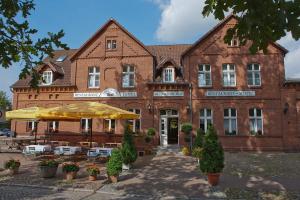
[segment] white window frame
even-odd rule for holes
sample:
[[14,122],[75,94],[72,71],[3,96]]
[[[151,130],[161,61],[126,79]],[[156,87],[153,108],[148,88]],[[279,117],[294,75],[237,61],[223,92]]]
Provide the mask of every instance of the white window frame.
[[[42,85],[51,85],[53,81],[53,72],[51,71],[44,71],[42,75]],[[46,80],[49,79],[49,82],[45,82],[45,80]]]
[[[261,86],[261,68],[260,64],[256,63],[251,63],[247,65],[247,83],[249,87],[257,87]],[[259,84],[257,85],[255,81],[256,77],[255,79],[255,74],[258,73],[259,75]],[[250,83],[249,85],[249,78],[248,74],[251,74],[252,84],[253,82],[252,86]],[[255,65],[258,65],[259,69],[257,70],[255,70]],[[249,71],[249,66],[251,66],[251,68]]]
[[[249,114],[249,122],[250,134],[253,135],[257,135],[258,133],[258,120],[261,120],[262,126],[261,134],[262,136],[264,132],[263,129],[264,125],[263,118],[263,110],[261,108],[250,108],[249,111],[252,109],[254,110],[254,116],[250,116],[250,111]],[[251,133],[251,120],[254,120],[254,130],[255,128],[254,132],[256,133],[252,134]],[[261,112],[261,116],[257,116],[257,110],[259,109]]]
[[[231,134],[233,130],[232,129],[232,120],[236,119],[235,120],[236,134],[234,135],[238,135],[238,120],[237,122],[238,117],[237,116],[238,116],[237,109],[233,108],[225,108],[223,112],[223,113],[224,122],[223,120],[224,126],[224,134],[229,136],[234,136],[233,134],[227,135],[229,134],[226,134],[225,125],[225,120],[228,120],[229,122],[229,131]],[[235,110],[236,114],[236,116],[231,116],[233,115],[231,114],[233,109]],[[225,116],[224,113],[225,115],[225,110],[228,109],[228,116]]]
[[[211,65],[209,64],[199,64],[198,67],[198,86],[201,87],[211,87],[212,85],[211,67]],[[205,84],[204,85],[200,84],[202,83],[201,80],[201,75],[203,74]],[[209,84],[207,84],[207,82],[206,75],[209,74]],[[209,66],[209,70],[206,70],[206,67]],[[200,70],[200,67],[202,67],[202,70]]]
[[[223,64],[222,66],[222,70],[223,86],[226,87],[236,87],[236,68],[235,64]],[[231,77],[232,73],[234,76],[234,84],[227,84],[226,86],[225,78],[227,79],[227,83],[231,83]],[[235,68],[233,70],[229,68],[232,66]],[[224,67],[225,65],[226,69],[224,71]]]
[[[89,127],[89,120],[92,120],[89,118],[82,118],[81,121],[80,125],[81,131],[86,132],[88,132],[91,127]],[[85,121],[85,126],[82,130],[82,122]]]
[[[100,68],[95,66],[91,67],[89,67],[88,70],[88,88],[100,88],[100,73],[101,75],[100,70]],[[96,86],[96,79],[97,75],[99,78],[99,86]],[[91,79],[92,80],[93,81],[91,86],[90,84]],[[90,69],[92,69],[92,72],[90,72]],[[97,68],[99,71],[99,72],[97,72]]]
[[115,39],[108,39],[107,42],[106,48],[109,50],[113,50],[117,48],[117,43]]
[[[175,69],[172,67],[167,67],[163,69],[163,82],[166,83],[174,83],[175,81]],[[170,78],[172,79],[168,80],[166,78],[166,73],[171,73],[170,76],[171,74]],[[170,77],[168,76],[167,76],[168,78]]]
[[[134,67],[130,65],[125,65],[124,67],[123,65],[122,71],[123,69],[122,74],[122,87],[127,88],[131,88],[135,87],[135,67]],[[133,75],[133,85],[130,85],[130,76]],[[126,80],[127,77],[128,81],[127,83],[123,80]],[[133,68],[133,71],[130,71],[130,68]],[[123,70],[126,69],[125,71]]]
[[[49,124],[49,129],[52,123],[52,125],[53,129],[52,127],[53,131],[58,131],[59,129],[59,121],[51,121]],[[56,128],[56,124],[57,122],[57,126]]]
[[[204,120],[204,130],[202,131],[207,132],[208,127],[209,123],[208,125],[208,120],[212,121],[211,122],[212,125],[213,123],[213,110],[210,108],[201,108],[199,112],[199,127],[201,127],[201,120]],[[211,116],[209,116],[208,117],[207,112],[209,109],[211,113]],[[201,110],[205,111],[204,112],[204,116],[201,116]]]
[[[134,113],[139,114],[140,118],[139,116],[139,119],[136,119],[128,120],[128,122],[130,121],[134,122],[132,123],[133,125],[132,131],[135,132],[140,132],[141,130],[141,109],[129,109],[127,110]],[[139,130],[136,130],[136,120],[139,120],[140,124]],[[137,110],[140,112],[138,113],[137,112]]]
[[[115,121],[115,128],[114,128],[114,133],[115,133],[115,129],[116,129],[116,120],[115,119],[104,119],[104,123],[105,123],[105,121],[109,121],[109,127],[108,127],[108,130],[110,132],[112,131],[112,120],[114,120]],[[103,127],[104,129],[105,127]],[[103,126],[104,126],[104,125]],[[106,131],[106,130],[105,131]]]
[[[240,45],[239,38],[238,37],[234,35],[231,41],[230,40],[230,45],[228,46],[233,47],[239,47]],[[236,41],[236,45],[235,46],[234,41]]]

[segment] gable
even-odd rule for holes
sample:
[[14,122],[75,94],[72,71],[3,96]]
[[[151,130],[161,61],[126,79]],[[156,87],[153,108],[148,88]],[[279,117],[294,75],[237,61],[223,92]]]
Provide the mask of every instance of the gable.
[[[85,43],[78,50],[71,58],[71,60],[78,58],[90,58],[105,57],[109,57],[122,56],[120,57],[129,56],[147,56],[152,55],[139,40],[138,40],[130,33],[117,22],[111,18],[105,25],[101,28]],[[116,49],[110,50],[107,49],[107,40],[112,40],[116,41]]]
[[[249,48],[251,44],[249,41],[246,45],[238,47],[229,47],[224,41],[224,36],[225,36],[228,29],[232,27],[237,23],[237,19],[234,15],[230,15],[227,17],[213,28],[197,41],[188,49],[182,54],[182,58],[183,57],[187,55],[214,54],[233,54],[237,53],[242,54],[249,54]],[[270,53],[280,53],[284,54],[288,51],[279,45],[280,44],[275,43],[271,43],[268,47],[269,54]]]

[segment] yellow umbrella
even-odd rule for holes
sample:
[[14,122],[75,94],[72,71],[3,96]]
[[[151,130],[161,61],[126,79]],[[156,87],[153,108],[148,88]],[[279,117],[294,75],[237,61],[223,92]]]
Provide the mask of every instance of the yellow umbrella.
[[37,120],[39,119],[38,115],[39,116],[40,111],[44,110],[44,108],[38,107],[28,107],[30,108],[26,108],[10,111],[6,112],[6,119],[11,120],[11,119],[22,120]]
[[64,106],[57,107],[46,109],[40,110],[42,111],[38,113],[38,117],[41,119],[48,120],[52,119],[55,120],[74,120],[84,118],[91,118],[114,119],[138,119],[139,115],[136,114],[128,111],[105,104],[94,102],[80,102],[82,103],[77,103],[71,104]]

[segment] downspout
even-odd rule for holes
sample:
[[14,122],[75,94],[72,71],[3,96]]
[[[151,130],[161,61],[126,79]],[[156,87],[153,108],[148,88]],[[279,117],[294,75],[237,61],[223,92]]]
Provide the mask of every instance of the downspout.
[[[190,121],[192,125],[193,123],[193,114],[192,99],[192,85],[193,84],[189,83],[189,104],[190,110],[189,108],[190,116]],[[191,133],[190,136],[190,147],[192,150],[193,142],[193,136],[192,138],[193,133]]]

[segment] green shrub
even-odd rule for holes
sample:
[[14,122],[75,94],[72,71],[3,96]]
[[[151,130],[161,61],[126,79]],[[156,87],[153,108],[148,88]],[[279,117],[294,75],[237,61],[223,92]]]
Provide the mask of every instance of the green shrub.
[[145,137],[145,141],[146,143],[150,143],[152,141],[152,137],[151,137],[147,135]]
[[122,146],[121,151],[122,156],[122,160],[124,164],[129,164],[135,162],[137,158],[137,151],[133,141],[132,132],[129,128],[129,126],[126,126],[124,133]]
[[6,168],[4,169],[12,169],[13,170],[19,168],[21,164],[20,161],[12,159],[6,162],[5,163],[4,167]]
[[204,137],[203,149],[202,150],[200,162],[200,170],[204,173],[218,173],[222,171],[224,167],[224,152],[222,146],[218,140],[218,136],[213,126],[211,124],[208,128],[206,135]]
[[94,166],[89,166],[86,170],[90,176],[98,176],[96,175],[100,174],[100,169],[96,166],[92,165]]
[[120,150],[118,149],[113,149],[112,152],[111,156],[107,164],[106,163],[107,170],[107,174],[110,176],[118,176],[122,170],[122,155]]
[[181,131],[185,133],[186,134],[190,134],[192,130],[192,124],[190,123],[183,123],[181,126]]
[[203,147],[204,133],[202,130],[203,129],[197,129],[197,134],[193,145],[193,149],[198,147],[202,148]]
[[67,173],[72,172],[78,172],[80,168],[79,169],[79,165],[73,162],[65,162],[67,163],[63,163],[62,166],[62,171]]
[[43,167],[47,167],[45,166],[50,167],[58,167],[59,163],[58,161],[54,160],[50,159],[52,160],[46,160],[40,161],[39,166]]
[[154,128],[149,128],[147,131],[147,136],[151,137],[155,136],[156,132]]

